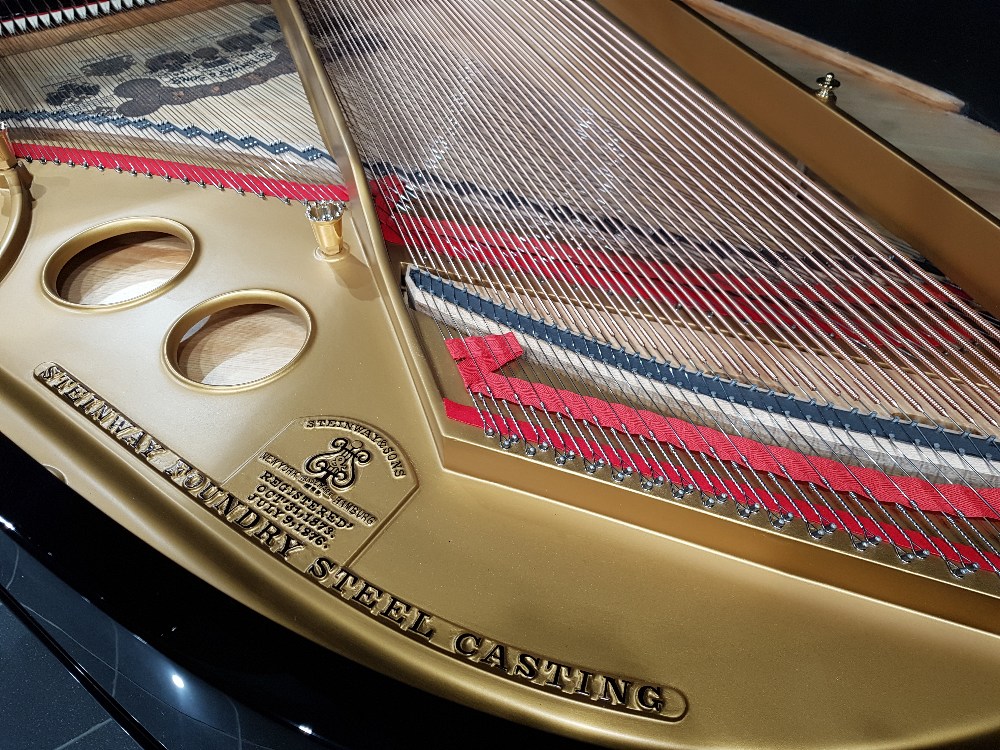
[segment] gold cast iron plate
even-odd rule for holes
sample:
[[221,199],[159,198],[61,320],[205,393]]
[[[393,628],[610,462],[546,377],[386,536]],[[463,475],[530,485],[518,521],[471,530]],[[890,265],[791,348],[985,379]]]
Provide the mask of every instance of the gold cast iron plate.
[[[331,547],[345,554],[361,545],[381,519],[340,494],[360,490],[357,499],[380,511],[394,512],[401,498],[416,488],[412,469],[390,438],[369,425],[342,417],[312,417],[294,421],[227,481],[219,483],[57,363],[44,363],[35,369],[34,378],[186,496],[246,538],[383,625],[396,626],[409,637],[485,669],[579,702],[588,701],[604,708],[672,721],[682,719],[688,708],[685,696],[675,689],[565,664],[484,636],[424,610],[372,582],[336,560]],[[357,523],[369,529],[369,534],[341,542]]]
[[[1000,649],[995,636],[747,562],[594,512],[603,499],[609,511],[643,497],[629,490],[606,496],[596,483],[581,484],[591,510],[547,498],[545,480],[532,493],[444,468],[439,437],[421,402],[431,388],[414,380],[408,359],[420,350],[400,345],[392,307],[353,224],[362,213],[354,204],[344,232],[353,256],[330,266],[314,259],[312,234],[300,211],[277,203],[129,176],[33,164],[35,209],[26,246],[0,284],[0,321],[31,321],[5,327],[0,342],[0,428],[118,522],[213,585],[292,630],[384,672],[466,704],[590,740],[616,746],[812,748],[915,747],[998,732]],[[298,448],[289,443],[301,415],[345,415],[370,426],[400,450],[420,485],[404,500],[405,490],[382,506],[354,488],[338,494],[380,519],[370,539],[347,559],[333,547],[293,549],[286,531],[272,532],[258,519],[250,536],[244,507],[212,507],[182,484],[193,468],[217,485],[244,480],[241,491],[255,494],[266,452],[298,470],[343,433],[319,430]],[[251,387],[225,390],[197,387],[178,378],[160,354],[172,324],[204,301],[239,289],[264,289],[300,301],[314,326],[300,357],[279,376]],[[200,249],[185,277],[161,295],[125,309],[83,311],[55,303],[42,289],[43,268],[57,247],[89,226],[154,212],[190,228]],[[143,436],[119,425],[114,434],[70,399],[34,374],[40,362],[52,362],[173,454],[171,463],[147,461]],[[547,687],[526,656],[567,668]],[[597,676],[632,683],[617,706]],[[507,456],[509,465],[561,478],[561,470]],[[654,717],[658,699],[672,719],[688,708],[679,722]],[[694,510],[675,515],[678,533]],[[751,528],[741,538],[750,546],[760,533]]]

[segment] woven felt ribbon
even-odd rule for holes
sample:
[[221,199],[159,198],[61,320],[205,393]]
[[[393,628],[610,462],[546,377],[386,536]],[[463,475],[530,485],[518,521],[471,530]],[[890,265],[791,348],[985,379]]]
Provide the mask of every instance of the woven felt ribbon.
[[905,530],[890,524],[880,524],[868,518],[795,500],[789,497],[766,492],[762,489],[674,465],[549,429],[544,429],[522,420],[517,421],[445,399],[446,414],[450,419],[481,428],[488,427],[502,435],[513,435],[534,443],[546,442],[558,450],[573,451],[587,460],[605,459],[615,468],[629,468],[651,476],[660,476],[674,484],[695,486],[703,492],[716,496],[726,494],[745,505],[759,504],[770,511],[788,513],[805,521],[818,524],[834,524],[860,537],[887,539],[902,550],[924,550],[958,565],[978,564],[982,569],[1000,572],[1000,555],[980,551],[970,545],[951,542],[915,531]]
[[878,469],[846,465],[830,458],[806,455],[785,447],[766,445],[753,440],[655,413],[500,374],[499,368],[523,355],[523,350],[513,333],[448,340],[446,344],[467,388],[474,393],[596,424],[604,428],[669,445],[753,470],[839,492],[852,492],[879,502],[927,511],[978,518],[1000,519],[1000,488],[977,489],[955,484],[935,484],[918,477],[886,474]]

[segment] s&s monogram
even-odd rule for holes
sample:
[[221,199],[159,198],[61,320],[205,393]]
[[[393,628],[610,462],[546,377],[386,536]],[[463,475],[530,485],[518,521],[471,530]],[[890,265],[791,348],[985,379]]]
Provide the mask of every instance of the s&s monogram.
[[338,437],[330,443],[331,451],[313,455],[304,464],[305,472],[324,481],[332,490],[345,490],[354,485],[357,479],[359,467],[369,463],[373,455],[360,440],[352,441],[344,437]]

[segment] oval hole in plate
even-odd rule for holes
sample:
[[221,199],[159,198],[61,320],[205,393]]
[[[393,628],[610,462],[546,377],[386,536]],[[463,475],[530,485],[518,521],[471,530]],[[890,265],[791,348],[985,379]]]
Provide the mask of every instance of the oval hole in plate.
[[99,240],[73,255],[61,268],[55,282],[55,293],[65,301],[82,306],[99,306],[114,305],[138,299],[159,289],[176,277],[186,266],[192,257],[193,249],[188,241],[173,235],[156,231],[135,231],[116,235]]
[[273,375],[293,361],[305,344],[309,334],[307,323],[301,315],[278,305],[261,303],[238,304],[218,310],[194,322],[181,336],[176,347],[175,367],[182,376],[197,383],[212,386],[233,386],[250,384]]

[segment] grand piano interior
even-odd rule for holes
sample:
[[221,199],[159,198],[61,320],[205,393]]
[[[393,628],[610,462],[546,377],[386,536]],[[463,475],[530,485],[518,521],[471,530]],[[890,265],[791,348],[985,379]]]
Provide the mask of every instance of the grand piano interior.
[[[0,497],[0,613],[26,657],[0,661],[10,695],[0,726],[14,747],[387,747],[390,743],[733,748],[995,747],[999,743],[1000,399],[997,389],[1000,244],[999,134],[969,117],[962,99],[712,0],[252,1],[182,0],[30,5],[11,0],[0,20],[3,216],[0,240],[0,445],[7,484]],[[83,688],[59,687],[79,712],[37,703],[11,677],[29,659],[48,675],[67,669]]]

